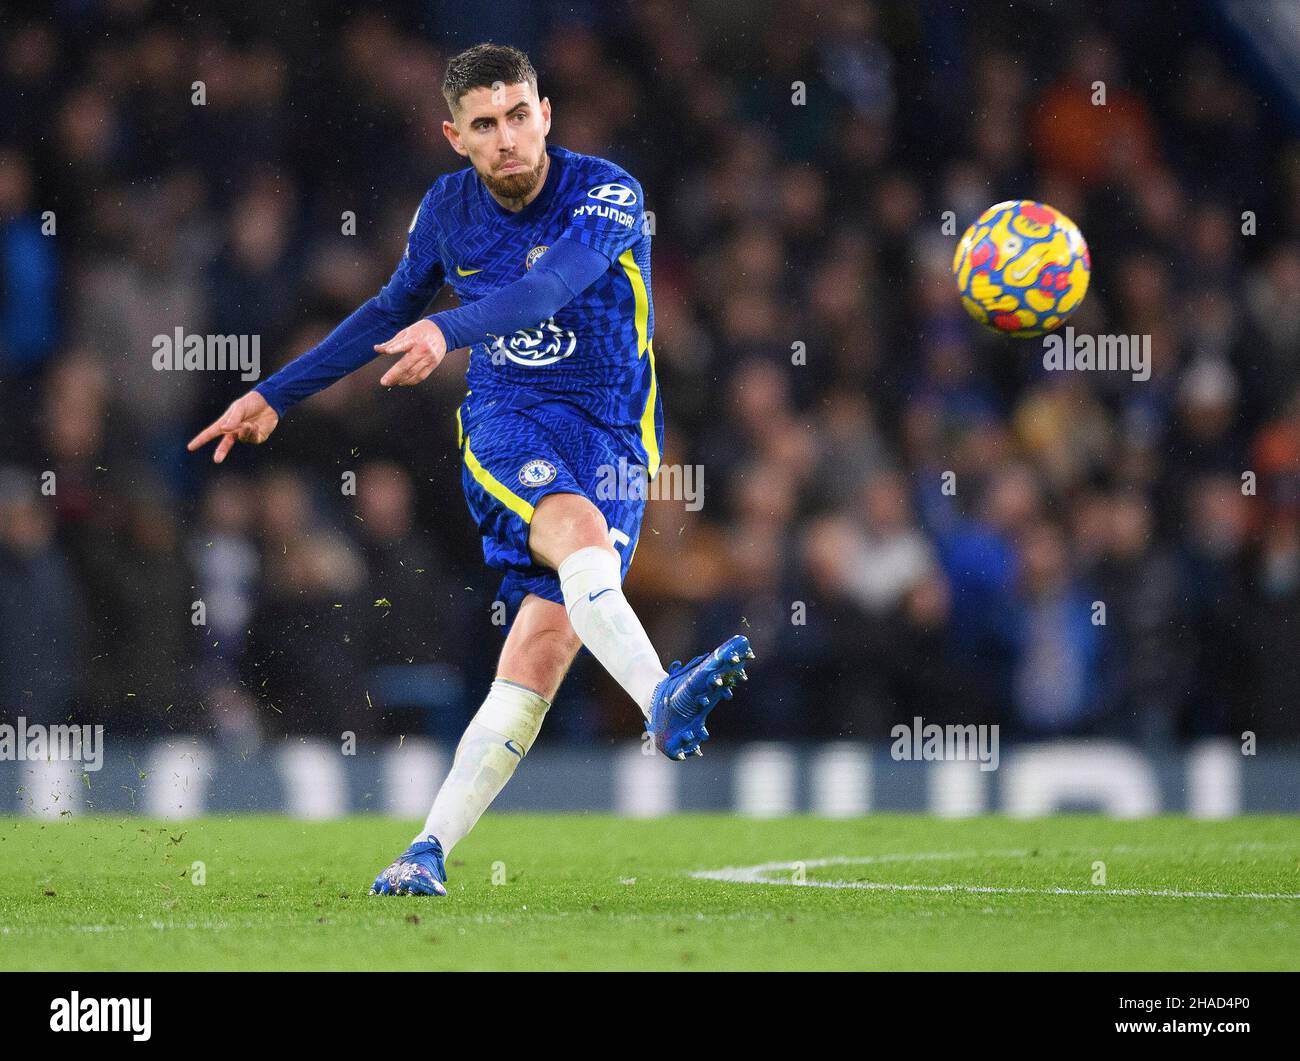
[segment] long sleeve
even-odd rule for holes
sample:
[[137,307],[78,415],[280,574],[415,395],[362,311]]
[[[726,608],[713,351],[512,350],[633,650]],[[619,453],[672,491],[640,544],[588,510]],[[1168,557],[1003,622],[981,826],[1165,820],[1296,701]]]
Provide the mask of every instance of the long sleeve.
[[373,348],[416,320],[444,283],[444,269],[433,250],[436,241],[431,237],[433,220],[427,197],[412,222],[407,250],[392,277],[382,290],[343,321],[318,345],[300,356],[257,385],[255,389],[281,417],[287,408],[327,387],[339,379],[373,360],[377,355]]
[[508,335],[518,329],[533,327],[551,317],[608,270],[610,262],[606,255],[566,236],[558,240],[525,276],[490,293],[477,301],[432,315],[431,319],[443,333],[448,350],[469,346],[492,336]]

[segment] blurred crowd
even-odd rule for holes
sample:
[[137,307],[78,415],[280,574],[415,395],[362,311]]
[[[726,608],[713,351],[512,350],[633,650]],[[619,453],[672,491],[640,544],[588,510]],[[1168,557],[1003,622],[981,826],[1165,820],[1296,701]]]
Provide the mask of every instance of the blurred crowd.
[[[381,391],[376,363],[291,411],[267,447],[239,447],[220,469],[183,444],[248,386],[235,372],[159,372],[153,339],[173,332],[259,335],[264,374],[307,349],[388,279],[423,189],[460,162],[442,140],[441,66],[450,54],[489,35],[529,49],[555,113],[551,142],[617,160],[642,182],[654,220],[655,345],[667,419],[666,462],[703,468],[704,506],[651,502],[627,590],[668,663],[742,630],[759,655],[728,736],[874,738],[907,720],[998,722],[1014,737],[1108,735],[1157,745],[1244,730],[1297,740],[1300,612],[1300,144],[1240,61],[1192,14],[1171,34],[1158,4],[1117,0],[1069,13],[1008,1],[986,22],[975,5],[816,0],[736,5],[697,0],[597,4],[501,2],[477,16],[454,2],[176,6],[160,0],[69,0],[15,8],[0,43],[0,602],[0,715],[93,719],[138,734],[199,731],[244,744],[292,733],[457,734],[482,697],[501,640],[491,605],[498,577],[485,569],[461,495],[453,413],[463,393],[463,352],[412,391]],[[957,236],[988,204],[1021,196],[1049,202],[1076,221],[1089,241],[1095,272],[1075,330],[1151,336],[1152,376],[1043,371],[1041,342],[988,336],[964,316],[949,270]],[[551,738],[621,740],[637,731],[636,711],[584,654],[547,723]]]

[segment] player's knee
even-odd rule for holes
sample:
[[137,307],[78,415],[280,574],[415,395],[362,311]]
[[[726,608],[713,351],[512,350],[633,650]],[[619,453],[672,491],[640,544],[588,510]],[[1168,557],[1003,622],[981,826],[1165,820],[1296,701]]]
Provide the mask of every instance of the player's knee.
[[600,510],[587,498],[574,494],[555,494],[544,498],[535,511],[530,534],[530,545],[535,553],[553,566],[558,566],[567,556],[580,549],[592,546],[609,547],[608,526]]

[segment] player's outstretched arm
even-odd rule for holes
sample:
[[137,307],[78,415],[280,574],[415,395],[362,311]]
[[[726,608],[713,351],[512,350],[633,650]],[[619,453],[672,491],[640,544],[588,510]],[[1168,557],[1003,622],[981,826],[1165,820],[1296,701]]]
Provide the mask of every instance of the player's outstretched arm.
[[231,404],[222,416],[194,437],[188,444],[187,449],[193,453],[220,435],[213,457],[215,463],[222,463],[236,441],[254,444],[265,442],[279,423],[279,415],[256,390],[247,393]]
[[214,460],[221,464],[236,441],[258,444],[268,439],[286,409],[373,360],[377,355],[376,343],[413,316],[429,301],[428,288],[405,286],[401,269],[384,289],[345,320],[317,346],[286,365],[247,394],[236,400],[217,421],[193,438],[187,447],[192,453],[219,435],[223,436],[214,454]]
[[230,406],[224,415],[188,443],[192,452],[219,435],[223,436],[213,456],[221,463],[236,441],[259,443],[266,440],[288,409],[373,360],[379,353],[377,346],[418,316],[442,287],[446,274],[434,251],[436,230],[432,209],[426,209],[432,189],[412,220],[406,251],[386,286],[338,325],[317,346],[295,358]]

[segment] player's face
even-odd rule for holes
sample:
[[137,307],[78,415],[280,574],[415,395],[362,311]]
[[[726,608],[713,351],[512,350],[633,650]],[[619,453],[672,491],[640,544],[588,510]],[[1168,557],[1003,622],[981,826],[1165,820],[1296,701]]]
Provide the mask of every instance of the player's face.
[[539,99],[532,85],[525,83],[474,88],[461,97],[454,122],[444,122],[443,130],[453,148],[463,156],[468,157],[489,190],[501,199],[524,200],[537,190],[546,168],[545,139],[550,127],[550,105],[546,98]]

